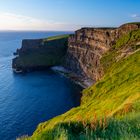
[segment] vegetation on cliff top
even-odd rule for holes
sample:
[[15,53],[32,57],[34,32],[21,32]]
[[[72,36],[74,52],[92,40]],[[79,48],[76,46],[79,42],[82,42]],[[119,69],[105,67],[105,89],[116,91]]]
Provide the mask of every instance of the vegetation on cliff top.
[[[75,140],[79,139],[84,140],[89,139],[87,140],[96,139],[110,139],[117,140],[124,139],[122,140],[129,139],[133,139],[137,140],[140,139],[140,78],[140,52],[139,47],[131,47],[133,46],[137,46],[137,39],[140,39],[139,35],[139,30],[132,32],[127,36],[131,36],[129,40],[130,42],[128,45],[126,41],[120,38],[116,43],[116,47],[114,47],[117,51],[110,50],[102,59],[102,63],[109,63],[109,65],[104,65],[106,70],[103,78],[94,85],[84,90],[80,106],[72,109],[64,114],[54,118],[46,122],[39,124],[36,130],[31,137],[24,138],[22,139],[37,140],[67,140],[65,139]],[[121,50],[126,49],[132,50],[125,56],[121,56]],[[133,37],[133,33],[136,34],[137,38],[134,42],[131,40]],[[117,45],[120,40],[124,41],[123,45]],[[112,58],[119,58],[118,61],[114,61],[111,63]],[[107,56],[112,57],[111,59],[106,59]],[[133,42],[131,45],[131,41]]]
[[111,65],[116,62],[123,57],[129,53],[133,52],[138,49],[140,48],[140,29],[132,31],[131,32],[123,36],[116,41],[115,45],[113,45],[112,49],[108,52],[102,57],[101,62],[103,66],[105,73]]
[[62,35],[49,37],[45,39],[43,39],[44,43],[46,41],[50,41],[55,40],[67,38],[69,37],[69,34],[64,34],[66,35]]
[[[128,23],[123,24],[125,25],[130,24],[140,25],[140,22],[130,22]],[[122,25],[122,26],[123,26],[123,25]]]
[[31,47],[25,51],[22,52],[20,56],[20,53],[19,56],[13,60],[13,67],[17,69],[21,69],[23,70],[35,68],[35,69],[39,67],[47,67],[56,65],[60,65],[62,63],[66,53],[68,45],[68,36],[70,35],[59,35],[61,36],[56,36],[41,40],[43,41],[41,43],[40,41],[40,46],[38,48],[34,48],[34,45],[31,49]]

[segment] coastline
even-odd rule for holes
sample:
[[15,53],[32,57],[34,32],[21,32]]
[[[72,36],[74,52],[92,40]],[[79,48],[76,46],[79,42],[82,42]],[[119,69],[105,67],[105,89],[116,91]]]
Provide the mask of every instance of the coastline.
[[[129,101],[125,98],[127,94],[129,99],[133,96],[125,89],[127,89],[135,93],[133,98],[137,97],[137,90],[136,92],[132,90],[136,85],[129,86],[128,82],[132,83],[132,78],[134,83],[138,84],[138,80],[136,78],[135,72],[138,66],[138,61],[137,61],[139,57],[136,51],[139,47],[139,35],[140,33],[138,28],[139,26],[128,25],[124,25],[115,30],[99,30],[95,29],[91,30],[93,34],[95,30],[98,36],[99,42],[93,51],[94,43],[90,46],[91,37],[93,37],[93,41],[95,41],[94,36],[90,34],[87,41],[85,37],[86,34],[89,33],[89,29],[83,29],[76,31],[76,35],[69,37],[68,48],[66,52],[66,56],[63,60],[67,59],[67,67],[62,63],[56,63],[56,65],[50,65],[50,69],[62,76],[67,78],[84,89],[82,97],[80,106],[69,111],[60,116],[56,117],[57,119],[54,118],[49,121],[40,124],[34,132],[32,136],[36,138],[38,135],[43,136],[45,131],[48,129],[48,131],[52,129],[51,136],[56,129],[56,124],[60,124],[62,122],[71,121],[71,118],[77,123],[79,119],[79,113],[81,118],[86,120],[84,121],[90,122],[94,111],[99,117],[104,115],[104,110],[112,110],[107,117],[114,117],[117,109],[117,115],[121,116],[120,112],[124,112],[126,106],[122,106],[122,99],[125,105]],[[81,37],[81,33],[84,35],[83,40],[77,39]],[[125,38],[129,38],[129,41],[125,42]],[[135,69],[131,68],[133,62]],[[95,79],[95,81],[87,78],[89,77]],[[119,42],[122,41],[123,47]],[[82,75],[82,69],[85,72]],[[109,37],[113,35],[113,39]],[[85,129],[84,127],[83,129],[78,135]],[[115,108],[112,108],[112,105],[115,106]],[[88,121],[86,116],[89,116]],[[48,133],[46,133],[47,138],[48,137]],[[133,30],[130,32],[129,34],[129,30]],[[132,52],[133,56],[130,55]],[[137,46],[132,46],[132,44]],[[124,56],[124,51],[126,53]],[[116,102],[118,103],[116,107]],[[120,39],[118,35],[120,35]],[[89,43],[87,46],[87,42]],[[128,57],[128,59],[124,58]],[[101,79],[99,78],[104,77]]]
[[95,83],[92,79],[88,79],[81,76],[79,76],[71,71],[70,71],[62,66],[55,66],[51,67],[51,69],[52,70],[64,76],[65,77],[69,78],[69,79],[80,86],[84,89],[85,88],[87,88]]

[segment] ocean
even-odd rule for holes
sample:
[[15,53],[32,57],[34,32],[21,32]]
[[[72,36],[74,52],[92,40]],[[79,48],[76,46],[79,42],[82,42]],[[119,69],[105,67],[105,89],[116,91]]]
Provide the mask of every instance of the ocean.
[[57,73],[49,69],[45,71],[28,73],[24,74],[20,74],[18,75],[13,73],[11,66],[13,55],[16,49],[21,47],[21,43],[22,39],[33,39],[44,38],[55,35],[65,34],[71,32],[33,32],[29,31],[24,32],[20,31],[15,32],[11,31],[0,31],[0,140],[14,140],[18,137],[25,135],[31,135],[36,128],[39,123],[43,122],[63,113],[76,106],[80,105],[80,94],[81,88],[68,79]]

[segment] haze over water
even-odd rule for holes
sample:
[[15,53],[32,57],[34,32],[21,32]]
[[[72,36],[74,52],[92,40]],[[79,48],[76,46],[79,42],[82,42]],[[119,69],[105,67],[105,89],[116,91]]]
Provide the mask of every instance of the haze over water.
[[22,39],[33,38],[42,38],[55,35],[63,34],[67,32],[0,32],[0,140],[15,140],[17,136],[21,136],[27,134],[31,135],[39,123],[47,120],[53,117],[63,113],[75,106],[79,105],[80,95],[80,88],[69,80],[58,74],[50,70],[42,72],[36,72],[20,75],[13,74],[11,67],[11,61],[13,57],[13,53],[16,49],[21,47],[21,43]]

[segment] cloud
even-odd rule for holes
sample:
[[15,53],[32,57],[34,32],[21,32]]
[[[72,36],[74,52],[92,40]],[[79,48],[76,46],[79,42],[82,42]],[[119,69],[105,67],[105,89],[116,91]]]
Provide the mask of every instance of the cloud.
[[134,18],[140,18],[140,15],[138,14],[132,14],[131,17]]
[[15,13],[0,13],[0,30],[74,30],[81,27],[79,26],[81,25],[72,25],[64,23],[52,21],[53,20],[47,20],[35,18],[27,16],[14,14]]

